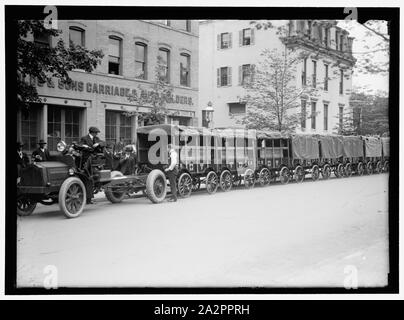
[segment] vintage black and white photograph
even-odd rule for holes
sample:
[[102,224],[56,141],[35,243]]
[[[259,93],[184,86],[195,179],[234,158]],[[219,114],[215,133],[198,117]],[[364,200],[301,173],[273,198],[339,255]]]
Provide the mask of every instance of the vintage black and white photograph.
[[107,7],[95,8],[88,17],[71,14],[76,9],[54,6],[35,7],[41,14],[32,20],[26,7],[21,17],[13,15],[8,58],[15,59],[11,79],[16,82],[8,112],[14,114],[7,128],[8,141],[16,144],[16,157],[7,162],[7,171],[16,177],[13,182],[15,193],[6,199],[17,212],[9,212],[15,224],[15,289],[110,288],[335,288],[350,292],[363,288],[385,288],[391,285],[392,249],[390,221],[398,215],[398,204],[388,203],[394,162],[389,153],[398,157],[398,141],[390,143],[390,132],[398,134],[398,118],[393,120],[391,88],[397,90],[398,80],[391,84],[391,35],[398,26],[398,8],[378,15],[360,8],[322,8],[327,11],[297,14],[300,8],[265,8],[244,14],[240,7],[227,17],[213,14],[200,17],[194,7],[187,20],[186,9],[180,16],[161,10],[150,19],[133,7],[120,8],[125,14],[112,17]]

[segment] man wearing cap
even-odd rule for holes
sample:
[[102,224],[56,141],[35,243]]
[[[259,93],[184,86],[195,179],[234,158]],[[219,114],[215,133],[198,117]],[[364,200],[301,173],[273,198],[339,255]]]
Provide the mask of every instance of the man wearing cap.
[[33,151],[32,156],[32,160],[37,162],[44,161],[49,161],[51,157],[49,152],[45,146],[47,144],[42,138],[38,143],[39,146],[40,147]]
[[167,201],[177,202],[177,190],[176,181],[178,173],[177,164],[178,166],[178,154],[175,150],[172,144],[168,144],[169,160],[169,164],[168,168],[165,169],[166,174],[169,180],[172,197]]
[[17,155],[16,159],[17,165],[17,179],[20,177],[21,169],[26,167],[30,162],[29,158],[26,153],[25,154],[22,150],[22,146],[23,148],[24,144],[20,142],[17,142]]
[[133,152],[133,148],[132,145],[126,145],[124,149],[124,154],[121,159],[119,163],[119,171],[120,171],[125,175],[129,175],[134,174],[136,167],[136,159]]
[[90,127],[89,130],[89,134],[86,134],[88,135],[82,137],[80,141],[81,144],[90,147],[95,148],[99,146],[101,141],[99,137],[97,136],[100,131],[97,127]]

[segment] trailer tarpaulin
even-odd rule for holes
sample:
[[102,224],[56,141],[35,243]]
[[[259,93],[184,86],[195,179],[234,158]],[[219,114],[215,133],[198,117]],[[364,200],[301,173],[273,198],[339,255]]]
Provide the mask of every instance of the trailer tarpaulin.
[[383,156],[390,156],[390,138],[388,137],[383,137],[381,138],[382,148]]
[[319,137],[312,135],[297,135],[292,135],[292,146],[293,158],[298,159],[306,160],[317,159],[319,158]]
[[342,137],[343,145],[343,153],[344,157],[351,158],[363,157],[364,156],[363,149],[363,142],[361,138],[362,137],[354,136],[344,136]]
[[322,135],[320,136],[319,136],[321,147],[321,155],[323,158],[330,159],[336,159],[343,156],[343,149],[342,136],[332,135]]
[[374,137],[363,137],[363,138],[365,142],[365,156],[368,157],[381,157],[382,153],[382,146],[380,138]]

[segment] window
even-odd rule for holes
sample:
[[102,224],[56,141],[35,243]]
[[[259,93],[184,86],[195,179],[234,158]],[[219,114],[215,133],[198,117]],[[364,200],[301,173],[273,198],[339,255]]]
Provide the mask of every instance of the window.
[[316,102],[312,101],[314,102],[311,102],[311,127],[312,129],[316,129]]
[[231,86],[231,67],[223,67],[217,69],[217,85],[218,87],[223,86]]
[[324,103],[324,125],[323,123],[324,130],[328,130],[328,104],[326,103]]
[[159,23],[164,25],[169,26],[171,25],[171,21],[169,20],[154,20],[154,22]]
[[32,152],[37,148],[37,144],[39,135],[39,123],[38,119],[39,115],[39,109],[34,106],[30,106],[29,111],[21,113],[21,140],[24,144],[24,151]]
[[231,48],[232,46],[232,38],[231,33],[220,33],[222,34],[218,35],[218,49],[224,49]]
[[306,127],[306,100],[301,100],[301,128],[303,132]]
[[191,30],[191,20],[178,20],[180,24],[179,29],[184,30],[188,32],[192,31]]
[[239,114],[245,114],[246,112],[246,104],[244,103],[228,103],[229,107],[229,113],[232,114],[236,115]]
[[246,84],[252,80],[252,65],[248,64],[240,66],[239,71],[240,81],[240,85]]
[[122,41],[119,37],[110,36],[109,39],[109,74],[121,75],[121,61]]
[[79,143],[80,137],[80,116],[81,110],[77,108],[63,108],[56,106],[48,106],[48,136],[47,141],[49,150],[56,151],[57,143],[61,140],[65,141],[67,144],[71,144],[74,141]]
[[308,38],[311,39],[312,31],[312,21],[309,20],[308,23],[308,32],[307,30],[308,34]]
[[335,33],[336,48],[337,51],[339,48],[339,33],[337,30]]
[[312,63],[313,61],[313,70],[312,81],[312,85],[315,89],[316,88],[317,76],[317,61],[313,60]]
[[183,86],[190,86],[190,56],[187,54],[181,54],[180,57],[180,84]]
[[306,57],[303,61],[303,65],[302,78],[302,85],[304,85],[305,86],[307,82],[306,79],[307,81],[306,77],[307,73],[307,59]]
[[339,90],[339,94],[341,94],[342,96],[344,88],[343,87],[343,81],[344,73],[342,69],[340,69],[340,75]]
[[344,108],[343,106],[339,106],[339,126],[342,131],[343,128],[343,116]]
[[329,39],[329,33],[330,29],[329,28],[325,28],[324,31],[324,44],[327,48],[328,47]]
[[140,79],[147,79],[146,73],[147,69],[146,63],[147,53],[147,48],[146,44],[138,42],[136,42],[135,45],[135,78]]
[[37,45],[41,47],[50,47],[51,41],[51,37],[48,33],[44,32],[42,33],[35,33],[34,36],[34,43]]
[[158,61],[159,67],[159,72],[161,80],[167,83],[169,83],[170,78],[169,69],[169,50],[164,48],[160,48],[159,51]]
[[339,50],[342,51],[343,51],[344,41],[344,36],[342,35],[340,35],[340,46]]
[[121,113],[116,111],[111,111],[107,110],[106,113],[106,133],[105,131],[106,142],[114,144],[121,140],[125,144],[130,144],[132,141],[132,117],[128,117]]
[[85,37],[84,39],[85,32],[83,29],[76,27],[70,27],[69,30],[69,43],[74,45],[75,46],[80,46],[84,47],[85,45]]
[[246,46],[254,44],[254,39],[253,41],[254,33],[254,29],[248,28],[246,29],[242,29],[244,30],[240,31],[240,46]]
[[328,80],[329,70],[328,72],[329,66],[326,64],[324,64],[325,71],[324,86],[324,90],[327,91],[328,91]]

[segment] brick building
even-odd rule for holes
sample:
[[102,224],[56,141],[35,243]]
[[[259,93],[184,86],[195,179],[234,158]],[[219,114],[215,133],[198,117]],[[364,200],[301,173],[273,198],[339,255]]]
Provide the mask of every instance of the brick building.
[[[127,99],[130,94],[147,94],[155,81],[155,71],[158,55],[163,58],[160,63],[164,64],[168,83],[173,86],[173,96],[167,105],[169,112],[166,122],[187,125],[197,124],[198,88],[198,22],[193,20],[74,20],[72,21],[58,21],[58,28],[62,30],[60,37],[67,43],[72,41],[89,49],[100,49],[105,53],[101,63],[91,74],[80,70],[73,70],[70,75],[73,81],[70,85],[64,84],[56,79],[46,84],[35,83],[42,103],[31,105],[29,114],[17,113],[17,139],[24,142],[26,151],[32,151],[40,139],[46,139],[49,150],[55,151],[57,142],[61,139],[69,143],[78,139],[87,133],[90,126],[96,126],[101,129],[100,138],[114,143],[122,139],[128,143],[136,140],[136,127],[143,125],[136,115],[128,117],[123,113],[135,111],[139,113],[151,111],[148,106],[137,105]],[[40,45],[56,45],[58,38],[46,39],[39,37],[31,38]]]

